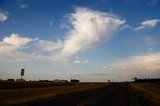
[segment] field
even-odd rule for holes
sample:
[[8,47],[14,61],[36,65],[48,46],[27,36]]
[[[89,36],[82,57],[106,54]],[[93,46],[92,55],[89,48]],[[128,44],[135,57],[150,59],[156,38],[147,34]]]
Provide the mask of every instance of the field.
[[64,86],[71,86],[76,84],[70,83],[59,83],[49,82],[45,82],[31,81],[32,82],[28,81],[25,81],[21,83],[16,81],[0,81],[0,89],[16,89],[20,88],[20,86],[23,88],[30,88],[45,87],[49,87]]
[[139,105],[148,105],[153,106],[151,105],[158,106],[160,105],[160,83],[132,83],[130,84],[131,94],[131,102],[133,105],[133,106],[138,104]]
[[90,89],[93,89],[98,88],[104,86],[104,83],[81,83],[77,84],[65,83],[61,83],[43,82],[23,82],[21,92],[22,90],[21,96],[20,94],[19,83],[15,82],[0,82],[4,84],[1,84],[0,97],[0,101],[1,105],[19,104],[27,103],[30,102],[43,100],[51,98],[53,98],[58,95],[64,95],[68,93],[79,92]]
[[78,105],[83,106],[107,106],[139,106],[159,106],[160,104],[160,84],[158,83],[139,83],[135,82],[129,83],[79,83],[75,84],[71,83],[64,83],[42,82],[23,82],[22,87],[22,92],[20,96],[19,82],[0,82],[2,83],[0,89],[0,105],[33,105],[42,106],[46,105],[63,106],[74,106]]

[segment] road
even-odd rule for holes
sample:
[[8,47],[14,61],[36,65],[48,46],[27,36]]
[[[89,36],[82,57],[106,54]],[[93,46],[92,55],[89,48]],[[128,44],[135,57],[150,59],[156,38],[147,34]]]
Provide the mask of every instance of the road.
[[35,106],[78,106],[76,105],[81,106],[129,106],[128,97],[128,91],[127,84],[125,83],[117,83],[115,84],[109,85],[98,89],[94,89],[82,92],[70,94],[63,96],[57,97],[56,99],[44,101],[37,103],[33,103],[28,105]]

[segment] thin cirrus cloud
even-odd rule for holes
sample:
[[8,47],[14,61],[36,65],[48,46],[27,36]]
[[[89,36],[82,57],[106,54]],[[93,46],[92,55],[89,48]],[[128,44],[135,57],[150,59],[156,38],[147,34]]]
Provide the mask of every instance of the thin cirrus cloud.
[[114,34],[119,28],[119,27],[125,23],[125,20],[118,17],[112,14],[106,13],[104,12],[94,11],[87,8],[83,8],[79,7],[75,9],[75,12],[68,15],[67,14],[68,21],[71,27],[71,28],[67,34],[64,41],[63,42],[63,47],[60,51],[56,56],[55,60],[60,59],[64,59],[69,58],[69,57],[87,49],[103,41],[104,38],[107,42]]
[[52,26],[53,25],[53,21],[50,21],[49,25]]
[[148,3],[148,5],[156,5],[158,2],[158,0],[150,0]]
[[39,48],[43,51],[53,51],[59,49],[63,48],[62,47],[62,42],[59,40],[56,41],[58,42],[49,41],[43,40],[39,40],[38,43]]
[[158,73],[160,69],[160,53],[154,53],[150,54],[136,56],[133,56],[125,58],[120,59],[117,61],[111,64],[112,69],[114,70],[113,73],[114,74],[122,74],[124,78],[125,77],[132,78],[136,76],[139,77],[146,77],[151,76],[156,77],[154,76],[159,77],[160,77],[160,76],[157,75],[157,71]]
[[[153,53],[149,54],[141,55],[127,57],[125,58],[118,59],[115,61],[113,61],[108,67],[108,63],[107,65],[100,68],[101,69],[96,69],[100,71],[91,72],[88,74],[93,75],[98,77],[97,78],[105,76],[104,77],[108,76],[106,77],[109,79],[116,80],[116,81],[125,80],[133,80],[131,79],[135,77],[142,78],[148,78],[148,76],[152,77],[156,77],[159,78],[160,76],[160,53]],[[85,73],[83,74],[86,76],[88,75]],[[114,79],[113,78],[114,75]]]
[[3,22],[7,20],[8,16],[7,15],[8,13],[4,11],[3,12],[0,8],[0,22]]
[[136,27],[135,30],[136,31],[142,30],[148,28],[152,28],[156,26],[160,21],[159,19],[153,19],[151,20],[146,20],[140,23],[140,26]]
[[20,8],[24,9],[28,6],[26,4],[22,4],[21,3]]
[[145,37],[145,41],[148,45],[152,46],[158,44],[157,38],[152,37],[148,36]]

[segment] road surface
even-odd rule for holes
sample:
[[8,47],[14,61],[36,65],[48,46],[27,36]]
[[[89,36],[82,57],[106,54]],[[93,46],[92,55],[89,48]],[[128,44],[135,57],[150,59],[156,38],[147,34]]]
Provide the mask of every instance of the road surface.
[[28,104],[31,106],[129,106],[128,94],[128,90],[127,85],[126,83],[117,83],[115,84],[109,85],[98,89],[94,89],[82,92],[70,94],[64,96],[58,97],[56,99],[44,101],[37,103]]

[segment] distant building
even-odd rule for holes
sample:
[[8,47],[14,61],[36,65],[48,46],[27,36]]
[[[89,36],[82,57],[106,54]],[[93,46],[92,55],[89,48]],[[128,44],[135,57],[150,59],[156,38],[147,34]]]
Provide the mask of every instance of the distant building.
[[20,80],[25,81],[25,79],[24,79],[16,79],[16,81],[22,81]]
[[11,82],[16,80],[14,79],[9,79],[6,81],[10,81]]
[[52,82],[61,83],[67,83],[69,81],[65,80],[62,80],[56,79]]
[[72,79],[71,78],[70,83],[79,83],[80,81],[76,79]]

